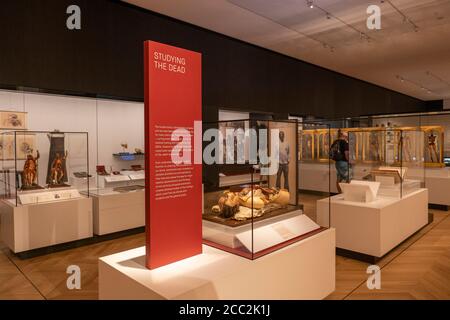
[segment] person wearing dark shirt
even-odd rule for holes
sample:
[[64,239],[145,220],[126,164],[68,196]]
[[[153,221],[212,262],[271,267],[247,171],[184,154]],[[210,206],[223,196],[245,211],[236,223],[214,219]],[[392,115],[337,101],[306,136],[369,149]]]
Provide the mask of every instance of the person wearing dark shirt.
[[330,154],[335,163],[337,178],[337,189],[340,194],[342,191],[340,187],[339,183],[343,182],[350,183],[350,173],[349,152],[348,133],[339,130],[338,139],[334,141],[332,145]]

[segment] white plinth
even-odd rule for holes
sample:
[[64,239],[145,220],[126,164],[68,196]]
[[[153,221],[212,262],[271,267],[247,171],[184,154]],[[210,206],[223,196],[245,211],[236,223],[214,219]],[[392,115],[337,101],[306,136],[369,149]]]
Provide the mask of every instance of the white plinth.
[[428,189],[419,189],[400,199],[379,197],[376,201],[369,203],[363,203],[344,201],[342,195],[332,196],[330,202],[329,198],[317,201],[317,222],[322,226],[330,226],[336,229],[336,247],[376,257],[383,256],[428,223]]
[[[326,162],[321,163],[317,162],[310,163],[306,162],[300,162],[298,173],[299,177],[299,189],[312,191],[338,193],[336,183],[337,175],[334,161],[330,163]],[[358,180],[363,180],[364,177],[371,173],[373,167],[369,165],[360,164],[352,166],[352,178]]]
[[105,257],[99,259],[99,299],[106,299],[323,299],[335,290],[335,229],[329,229],[253,261],[207,246],[203,246],[203,253],[199,255],[153,270],[145,269],[145,246]]
[[301,162],[299,165],[298,176],[299,174],[298,182],[299,180],[299,189],[304,190],[314,191],[327,193],[332,192],[337,193],[336,180],[336,171],[334,163],[313,163]]
[[429,192],[429,203],[434,204],[441,205],[450,206],[450,176],[444,176],[440,177],[436,176],[426,176],[425,180],[425,184]]
[[140,190],[124,193],[115,192],[111,189],[92,191],[90,194],[93,200],[93,213],[94,235],[102,235],[127,230],[144,226],[145,224],[145,194],[144,190]]
[[14,252],[17,253],[91,237],[93,236],[92,223],[92,198],[81,197],[77,199],[64,200],[47,203],[14,206],[10,201],[6,200],[0,201],[1,222],[1,234],[3,242]]

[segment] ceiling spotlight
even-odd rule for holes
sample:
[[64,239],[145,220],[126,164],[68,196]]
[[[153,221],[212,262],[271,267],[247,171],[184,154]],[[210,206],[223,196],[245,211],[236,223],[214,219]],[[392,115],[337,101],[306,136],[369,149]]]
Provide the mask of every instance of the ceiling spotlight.
[[314,8],[314,5],[312,0],[307,0],[306,3],[307,1],[307,6],[312,9]]

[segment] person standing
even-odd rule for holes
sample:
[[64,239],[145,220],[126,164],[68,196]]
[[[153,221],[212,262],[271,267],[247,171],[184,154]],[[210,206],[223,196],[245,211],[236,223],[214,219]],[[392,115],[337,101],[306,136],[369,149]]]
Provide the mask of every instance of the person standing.
[[343,182],[350,183],[350,171],[349,152],[348,133],[340,130],[338,132],[338,139],[335,140],[330,148],[330,158],[335,161],[336,172],[337,176],[337,189],[340,194],[342,191],[340,187],[339,183]]
[[280,143],[279,144],[279,166],[277,174],[276,186],[279,190],[281,187],[281,175],[285,176],[284,177],[284,189],[289,190],[289,178],[288,180],[289,172],[289,168],[290,150],[289,145],[285,140],[285,135],[284,131],[280,131],[279,134]]

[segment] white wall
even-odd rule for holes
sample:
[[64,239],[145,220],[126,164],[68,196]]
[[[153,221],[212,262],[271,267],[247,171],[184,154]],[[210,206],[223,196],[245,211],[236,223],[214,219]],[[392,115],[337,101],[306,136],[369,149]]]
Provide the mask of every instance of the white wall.
[[[129,168],[131,164],[144,164],[143,158],[137,161],[122,161],[113,157],[113,153],[122,151],[120,144],[124,142],[128,143],[128,152],[134,152],[135,147],[144,150],[144,103],[106,100],[98,99],[34,93],[27,93],[14,91],[0,90],[0,110],[6,110],[23,111],[28,113],[28,129],[39,131],[52,131],[56,129],[68,132],[88,132],[89,142],[89,165],[91,174],[95,173],[96,164],[105,165],[108,171],[111,167],[115,170]],[[45,176],[48,164],[40,165],[40,174]],[[48,146],[38,147],[41,153],[49,153]]]

